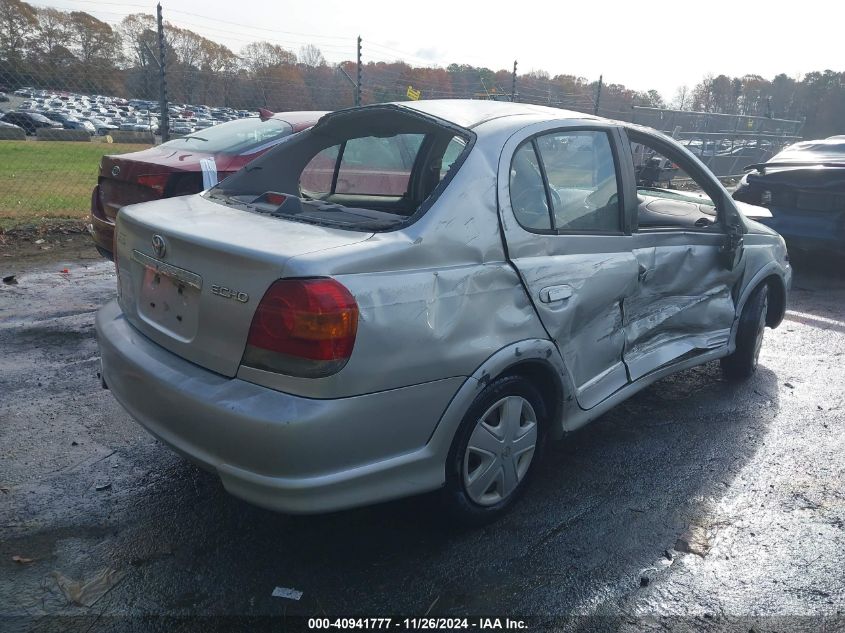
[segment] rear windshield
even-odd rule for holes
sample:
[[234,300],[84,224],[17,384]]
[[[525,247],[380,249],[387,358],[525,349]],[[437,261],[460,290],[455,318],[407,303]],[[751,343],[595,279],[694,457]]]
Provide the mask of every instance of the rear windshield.
[[186,149],[213,153],[220,152],[235,154],[251,153],[271,145],[292,133],[292,127],[286,122],[275,119],[262,120],[258,118],[249,118],[224,123],[203,129],[189,135],[163,143],[161,146],[176,149]]
[[378,107],[337,116],[292,138],[227,179],[205,195],[222,204],[238,206],[254,212],[299,221],[364,231],[392,230],[409,223],[425,210],[458,170],[469,148],[471,132],[387,107]]

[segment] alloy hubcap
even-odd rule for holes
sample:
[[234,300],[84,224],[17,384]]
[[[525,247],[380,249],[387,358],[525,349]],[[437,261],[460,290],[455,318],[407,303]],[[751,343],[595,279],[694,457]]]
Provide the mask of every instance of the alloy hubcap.
[[501,502],[513,493],[528,471],[536,448],[538,433],[536,414],[530,403],[520,396],[507,396],[496,402],[479,419],[470,437],[463,461],[463,485],[470,499],[479,505],[488,506]]

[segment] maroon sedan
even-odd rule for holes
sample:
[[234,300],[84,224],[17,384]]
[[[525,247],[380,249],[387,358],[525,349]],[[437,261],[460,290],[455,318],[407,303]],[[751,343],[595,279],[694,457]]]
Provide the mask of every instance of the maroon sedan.
[[91,197],[91,233],[98,251],[105,257],[112,259],[114,223],[120,207],[157,199],[197,193],[210,187],[264,153],[290,135],[313,126],[325,112],[306,111],[302,112],[267,113],[262,117],[236,120],[214,126],[142,151],[119,155],[104,156],[101,161],[98,180]]

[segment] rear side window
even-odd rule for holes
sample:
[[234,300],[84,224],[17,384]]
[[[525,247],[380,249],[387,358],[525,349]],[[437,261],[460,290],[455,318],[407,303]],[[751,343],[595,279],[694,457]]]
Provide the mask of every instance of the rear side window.
[[538,137],[536,141],[546,174],[556,230],[571,232],[616,232],[621,230],[621,215],[620,200],[615,163],[609,137],[604,131],[571,131],[554,133]]
[[453,164],[464,150],[466,146],[466,141],[459,137],[453,137],[447,146],[442,159],[441,160],[440,173],[439,177],[442,180],[451,168]]
[[548,206],[547,196],[537,155],[533,143],[529,142],[522,145],[515,153],[512,161],[510,173],[510,191],[511,205],[517,221],[525,228],[537,230],[548,230],[552,229]]

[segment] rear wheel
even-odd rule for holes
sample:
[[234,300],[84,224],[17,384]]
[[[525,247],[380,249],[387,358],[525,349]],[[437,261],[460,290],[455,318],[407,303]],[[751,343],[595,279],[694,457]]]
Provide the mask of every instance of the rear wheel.
[[461,521],[472,524],[480,524],[496,519],[510,507],[523,491],[536,465],[545,443],[546,427],[546,406],[537,389],[523,376],[505,376],[491,383],[478,395],[465,416],[457,432],[447,459],[447,481],[443,494],[448,510]]
[[739,381],[747,379],[756,372],[765,329],[768,305],[768,284],[762,284],[752,293],[742,311],[736,337],[736,349],[732,354],[721,359],[721,368],[726,378],[732,381]]

